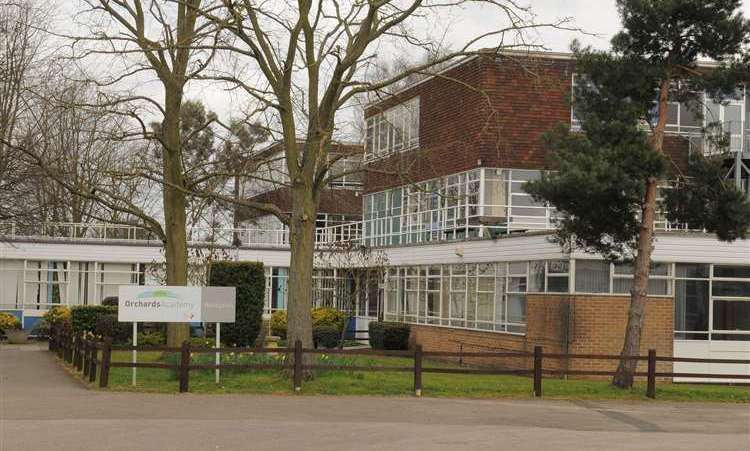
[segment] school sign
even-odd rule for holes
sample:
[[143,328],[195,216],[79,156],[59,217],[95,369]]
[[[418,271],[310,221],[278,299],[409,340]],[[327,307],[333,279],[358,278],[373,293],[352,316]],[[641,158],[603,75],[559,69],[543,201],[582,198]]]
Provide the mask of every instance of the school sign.
[[195,322],[235,322],[235,307],[236,291],[234,287],[196,287],[174,286],[119,286],[119,295],[118,322],[180,322],[184,323]]

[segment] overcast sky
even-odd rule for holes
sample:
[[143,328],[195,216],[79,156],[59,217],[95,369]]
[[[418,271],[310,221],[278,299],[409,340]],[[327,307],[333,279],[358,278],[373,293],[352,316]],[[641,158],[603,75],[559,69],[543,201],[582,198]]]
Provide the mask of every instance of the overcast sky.
[[[549,28],[539,29],[533,33],[534,43],[544,45],[548,50],[561,52],[568,51],[571,41],[578,38],[584,45],[590,45],[597,48],[607,48],[612,35],[618,31],[620,26],[614,0],[517,0],[520,5],[529,4],[534,12],[536,23],[551,23],[566,17],[572,19],[568,26],[580,28],[586,34]],[[467,40],[483,32],[494,30],[505,24],[503,17],[499,15],[496,8],[473,6],[462,10],[453,10],[449,15],[433,18],[429,21],[429,31],[439,37],[444,36],[444,42],[452,49],[460,48]],[[228,94],[215,84],[211,85],[193,83],[188,87],[187,98],[201,100],[212,110],[216,112],[224,119],[237,115],[237,110],[242,106],[242,96]],[[58,17],[63,29],[73,25],[71,16],[80,5],[79,1],[63,0],[60,5],[62,14]],[[148,83],[140,86],[141,93],[160,98],[160,83]],[[750,16],[750,0],[746,0],[745,5],[746,15]]]

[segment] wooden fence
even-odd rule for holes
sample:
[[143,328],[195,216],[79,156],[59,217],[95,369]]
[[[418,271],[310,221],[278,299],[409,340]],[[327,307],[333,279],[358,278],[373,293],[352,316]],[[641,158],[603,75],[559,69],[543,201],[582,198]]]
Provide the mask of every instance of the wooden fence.
[[[544,369],[544,360],[621,360],[620,355],[570,354],[544,354],[542,346],[536,346],[533,353],[523,352],[462,352],[424,351],[419,344],[412,351],[392,351],[364,349],[304,349],[299,339],[292,348],[223,347],[219,348],[193,347],[187,341],[179,348],[163,346],[125,346],[113,345],[111,337],[98,341],[66,331],[55,331],[50,335],[49,350],[57,353],[60,358],[71,365],[93,384],[99,371],[99,387],[108,387],[111,368],[151,368],[176,370],[179,376],[179,392],[189,392],[190,370],[241,369],[259,370],[278,369],[290,370],[294,389],[300,392],[303,382],[303,375],[306,370],[325,370],[403,372],[413,373],[414,393],[420,397],[422,392],[422,374],[428,373],[501,375],[522,375],[531,376],[533,396],[542,397],[544,376],[574,375],[579,376],[613,376],[615,371]],[[650,398],[656,398],[656,379],[673,377],[750,380],[750,374],[723,374],[658,372],[656,366],[657,362],[673,362],[739,364],[750,365],[750,360],[685,358],[680,357],[658,356],[652,348],[646,356],[631,356],[626,359],[647,362],[647,372],[635,372],[636,377],[646,377],[647,383],[646,395]],[[412,359],[413,363],[407,366],[375,366],[304,364],[303,355],[331,354],[400,357]],[[516,369],[435,367],[424,367],[424,358],[526,358],[532,361],[530,368]],[[281,364],[247,363],[195,364],[190,362],[193,353],[227,353],[285,354],[291,357]],[[169,352],[180,353],[179,364],[148,362],[122,362],[112,361],[112,351]]]

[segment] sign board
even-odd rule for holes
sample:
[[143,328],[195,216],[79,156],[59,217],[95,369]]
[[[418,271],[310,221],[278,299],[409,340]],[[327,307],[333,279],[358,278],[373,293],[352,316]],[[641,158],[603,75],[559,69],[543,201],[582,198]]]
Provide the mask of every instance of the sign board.
[[235,323],[236,291],[235,287],[203,287],[201,290],[201,317],[203,322],[218,323],[216,322],[227,323]]
[[128,285],[119,287],[118,316],[118,322],[234,322],[235,316],[235,287],[196,287],[174,286],[136,286]]

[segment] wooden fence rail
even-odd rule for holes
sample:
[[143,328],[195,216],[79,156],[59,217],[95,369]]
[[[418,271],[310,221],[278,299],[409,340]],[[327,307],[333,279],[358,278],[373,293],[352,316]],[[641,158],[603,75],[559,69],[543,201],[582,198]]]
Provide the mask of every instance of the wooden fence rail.
[[[218,348],[194,347],[187,341],[179,348],[163,346],[113,346],[111,337],[98,341],[83,335],[74,335],[71,331],[55,329],[50,335],[49,350],[57,353],[60,359],[71,365],[93,384],[96,380],[98,371],[99,387],[108,387],[111,368],[150,368],[174,370],[178,373],[180,392],[189,392],[190,370],[208,370],[225,369],[248,370],[291,369],[292,386],[295,392],[301,391],[304,371],[317,370],[367,371],[386,372],[413,372],[413,387],[415,395],[422,396],[422,374],[427,373],[503,375],[531,375],[533,396],[541,398],[543,391],[542,383],[544,375],[613,376],[615,371],[593,370],[576,370],[544,368],[544,360],[620,360],[621,356],[611,355],[544,353],[542,346],[536,346],[533,353],[525,352],[465,352],[423,351],[422,346],[418,344],[413,351],[389,351],[365,349],[303,349],[301,341],[297,340],[293,347],[281,348],[225,347]],[[635,372],[636,377],[646,377],[647,382],[646,395],[650,398],[656,398],[656,378],[685,378],[737,379],[750,381],[750,374],[718,374],[670,372],[656,371],[657,362],[717,363],[750,365],[750,360],[683,358],[657,355],[655,350],[651,349],[646,356],[630,356],[626,359],[647,362],[647,372]],[[532,360],[532,367],[517,369],[431,367],[424,368],[424,357],[451,357],[462,359],[467,357],[488,358],[524,358]],[[399,357],[412,358],[413,364],[408,366],[374,366],[305,364],[304,355],[331,354]],[[232,363],[206,364],[191,363],[191,356],[196,353],[218,353],[230,353],[285,354],[288,358],[280,364],[257,363],[241,364]],[[150,362],[112,362],[112,351],[172,352],[180,354],[179,364]]]

